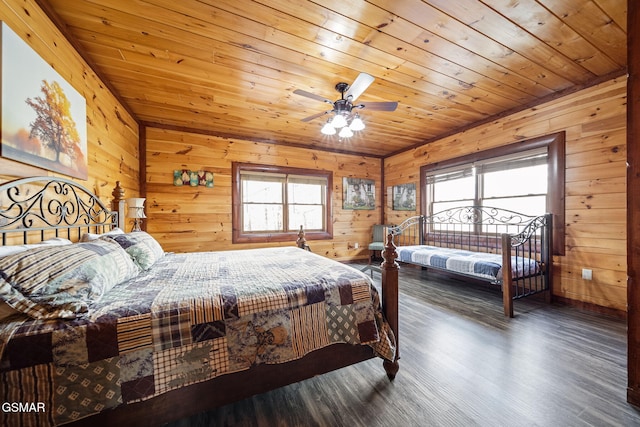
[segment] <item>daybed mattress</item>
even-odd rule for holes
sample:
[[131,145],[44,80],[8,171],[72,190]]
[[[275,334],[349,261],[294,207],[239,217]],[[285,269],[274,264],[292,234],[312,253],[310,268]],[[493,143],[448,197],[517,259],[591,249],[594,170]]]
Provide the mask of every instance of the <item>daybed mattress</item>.
[[[502,254],[485,253],[423,245],[413,245],[397,247],[398,261],[450,271],[466,275],[473,276],[496,283],[502,282]],[[539,273],[539,263],[533,259],[513,256],[512,261],[512,278],[519,278]]]
[[2,413],[3,422],[11,424],[21,418],[37,419],[42,425],[66,423],[118,405],[144,400],[174,389],[225,374],[248,369],[254,364],[283,362],[300,358],[313,350],[339,342],[371,345],[378,355],[393,361],[394,339],[381,313],[378,295],[366,275],[350,267],[297,248],[271,248],[249,250],[184,254],[166,254],[149,270],[116,286],[76,319],[33,320],[20,313],[7,318],[0,325],[0,392],[5,402],[43,401],[47,409],[40,413]]

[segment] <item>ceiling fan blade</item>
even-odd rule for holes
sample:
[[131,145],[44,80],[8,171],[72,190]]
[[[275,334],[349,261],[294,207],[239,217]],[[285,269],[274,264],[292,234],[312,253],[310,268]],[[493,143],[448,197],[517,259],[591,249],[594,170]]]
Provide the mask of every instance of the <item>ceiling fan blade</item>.
[[297,89],[292,92],[295,94],[307,97],[313,99],[328,103],[332,105],[333,105],[333,101],[331,101],[323,97],[303,90]]
[[329,111],[326,111],[312,115],[308,117],[301,119],[301,121],[306,122],[308,122],[314,119],[327,114],[331,113],[332,110],[327,110]]
[[354,102],[371,84],[375,79],[370,75],[366,73],[360,73],[345,94],[345,98],[352,97],[350,102]]
[[362,108],[366,108],[367,110],[374,111],[395,111],[397,107],[398,103],[396,102],[368,102],[366,103],[362,103],[354,107]]

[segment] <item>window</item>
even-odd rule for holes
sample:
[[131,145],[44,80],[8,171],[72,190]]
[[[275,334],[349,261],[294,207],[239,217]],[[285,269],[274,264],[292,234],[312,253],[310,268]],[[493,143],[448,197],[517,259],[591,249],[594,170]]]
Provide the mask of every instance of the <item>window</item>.
[[303,226],[307,237],[319,239],[332,237],[331,220],[331,172],[293,168],[289,168],[237,163],[234,167],[233,203],[234,243],[246,242],[295,241],[300,227]]
[[547,149],[543,148],[498,158],[480,160],[469,164],[457,166],[450,169],[434,171],[426,175],[428,212],[431,214],[455,207],[472,205],[497,207],[531,215],[541,215],[547,212]]
[[554,255],[564,255],[565,245],[565,209],[564,205],[565,185],[564,175],[565,167],[565,133],[558,133],[493,149],[430,165],[426,165],[421,168],[421,211],[430,214],[458,206],[471,205],[492,206],[533,215],[537,215],[549,212],[553,214],[553,239]]

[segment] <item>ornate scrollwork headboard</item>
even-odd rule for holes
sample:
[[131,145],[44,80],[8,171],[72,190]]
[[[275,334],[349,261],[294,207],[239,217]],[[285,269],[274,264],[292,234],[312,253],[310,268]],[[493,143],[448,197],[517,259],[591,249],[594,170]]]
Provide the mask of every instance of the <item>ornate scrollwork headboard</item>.
[[72,240],[79,240],[84,232],[102,233],[118,226],[118,213],[113,211],[88,189],[73,181],[64,178],[48,177],[31,177],[10,181],[0,185],[0,245],[30,243],[52,237],[62,237]]

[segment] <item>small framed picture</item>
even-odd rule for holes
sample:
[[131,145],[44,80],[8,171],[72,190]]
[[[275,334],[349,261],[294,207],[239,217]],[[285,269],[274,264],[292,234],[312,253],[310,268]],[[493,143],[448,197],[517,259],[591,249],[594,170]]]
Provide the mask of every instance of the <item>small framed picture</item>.
[[173,182],[174,186],[192,186],[190,187],[203,186],[209,188],[213,188],[214,184],[214,179],[213,172],[203,170],[193,171],[185,169],[173,170]]
[[416,211],[416,187],[415,183],[408,183],[406,184],[397,185],[393,187],[393,210],[410,211]]
[[370,179],[355,178],[343,177],[343,209],[354,210],[371,210],[375,209],[375,181]]

